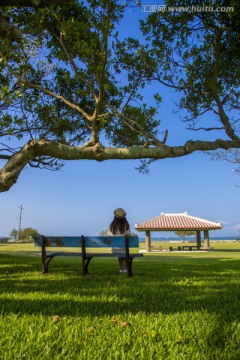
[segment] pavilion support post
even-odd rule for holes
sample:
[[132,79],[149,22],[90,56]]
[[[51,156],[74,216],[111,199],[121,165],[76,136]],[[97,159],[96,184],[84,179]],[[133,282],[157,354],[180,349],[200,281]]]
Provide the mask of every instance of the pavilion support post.
[[197,249],[200,250],[201,246],[201,232],[202,231],[198,230],[196,232],[197,245]]
[[150,252],[151,242],[150,230],[146,230],[146,236],[145,240],[146,246],[146,252]]
[[209,231],[208,230],[204,230],[204,249],[209,249],[210,247],[209,235]]

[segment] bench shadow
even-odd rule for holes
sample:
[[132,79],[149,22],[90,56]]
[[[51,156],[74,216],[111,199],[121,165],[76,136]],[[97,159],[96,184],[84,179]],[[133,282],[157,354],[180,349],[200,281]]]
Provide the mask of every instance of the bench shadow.
[[[228,258],[207,258],[207,265],[204,258],[191,258],[182,256],[174,258],[157,256],[134,260],[133,266],[134,278],[127,278],[125,274],[119,274],[116,261],[107,258],[105,262],[96,260],[91,265],[91,275],[84,277],[80,276],[81,262],[73,259],[56,260],[52,268],[53,273],[45,275],[40,274],[40,258],[33,258],[14,257],[14,263],[9,264],[9,257],[0,255],[0,306],[2,314],[14,313],[19,314],[30,314],[48,316],[58,315],[79,317],[84,316],[102,316],[107,315],[111,317],[117,314],[143,312],[147,314],[172,314],[184,312],[193,312],[206,311],[213,314],[217,314],[219,318],[227,322],[240,321],[240,290],[235,281],[236,273],[240,274],[239,261]],[[222,261],[226,261],[226,267],[223,271]]]

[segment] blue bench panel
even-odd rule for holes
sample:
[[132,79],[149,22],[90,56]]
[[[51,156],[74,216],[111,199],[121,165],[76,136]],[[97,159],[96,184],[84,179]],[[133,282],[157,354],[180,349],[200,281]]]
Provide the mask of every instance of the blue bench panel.
[[[94,236],[86,236],[85,238],[84,236],[86,248],[87,247],[117,247],[115,248],[120,247],[120,248],[125,247],[125,237],[123,236],[98,236],[100,237]],[[138,236],[129,236],[129,247],[139,247],[139,241]]]
[[[85,243],[85,247],[99,248],[112,247],[117,248],[117,247],[121,248],[125,247],[125,236],[84,236]],[[58,236],[46,236],[45,239],[46,247],[81,247],[81,236],[66,236],[62,237]],[[129,236],[129,247],[134,248],[139,248],[139,241],[138,236]],[[42,238],[41,236],[34,237],[34,242],[35,246],[41,246]]]
[[[56,236],[50,236],[46,237],[45,238],[45,243],[46,247],[81,247],[81,236],[68,236],[64,237]],[[42,237],[40,236],[35,236],[34,238],[34,242],[35,246],[41,246],[42,242]]]

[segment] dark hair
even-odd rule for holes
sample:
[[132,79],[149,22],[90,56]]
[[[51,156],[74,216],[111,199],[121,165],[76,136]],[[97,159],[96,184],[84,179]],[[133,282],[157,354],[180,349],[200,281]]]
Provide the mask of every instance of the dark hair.
[[130,229],[130,227],[128,222],[126,218],[126,217],[121,218],[115,217],[111,223],[109,228],[112,234],[116,235],[118,233],[123,234]]

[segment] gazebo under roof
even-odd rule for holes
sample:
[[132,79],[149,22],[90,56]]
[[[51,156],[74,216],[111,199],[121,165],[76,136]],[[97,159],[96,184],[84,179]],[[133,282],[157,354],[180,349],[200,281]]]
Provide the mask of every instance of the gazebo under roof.
[[204,233],[204,248],[209,250],[210,246],[209,235],[209,230],[218,230],[222,228],[222,224],[214,222],[193,216],[189,215],[185,212],[186,213],[162,213],[158,216],[151,219],[135,225],[135,229],[138,231],[146,231],[146,251],[150,251],[151,242],[150,231],[195,231],[196,233],[197,248],[200,249],[201,245],[201,231],[205,232]]

